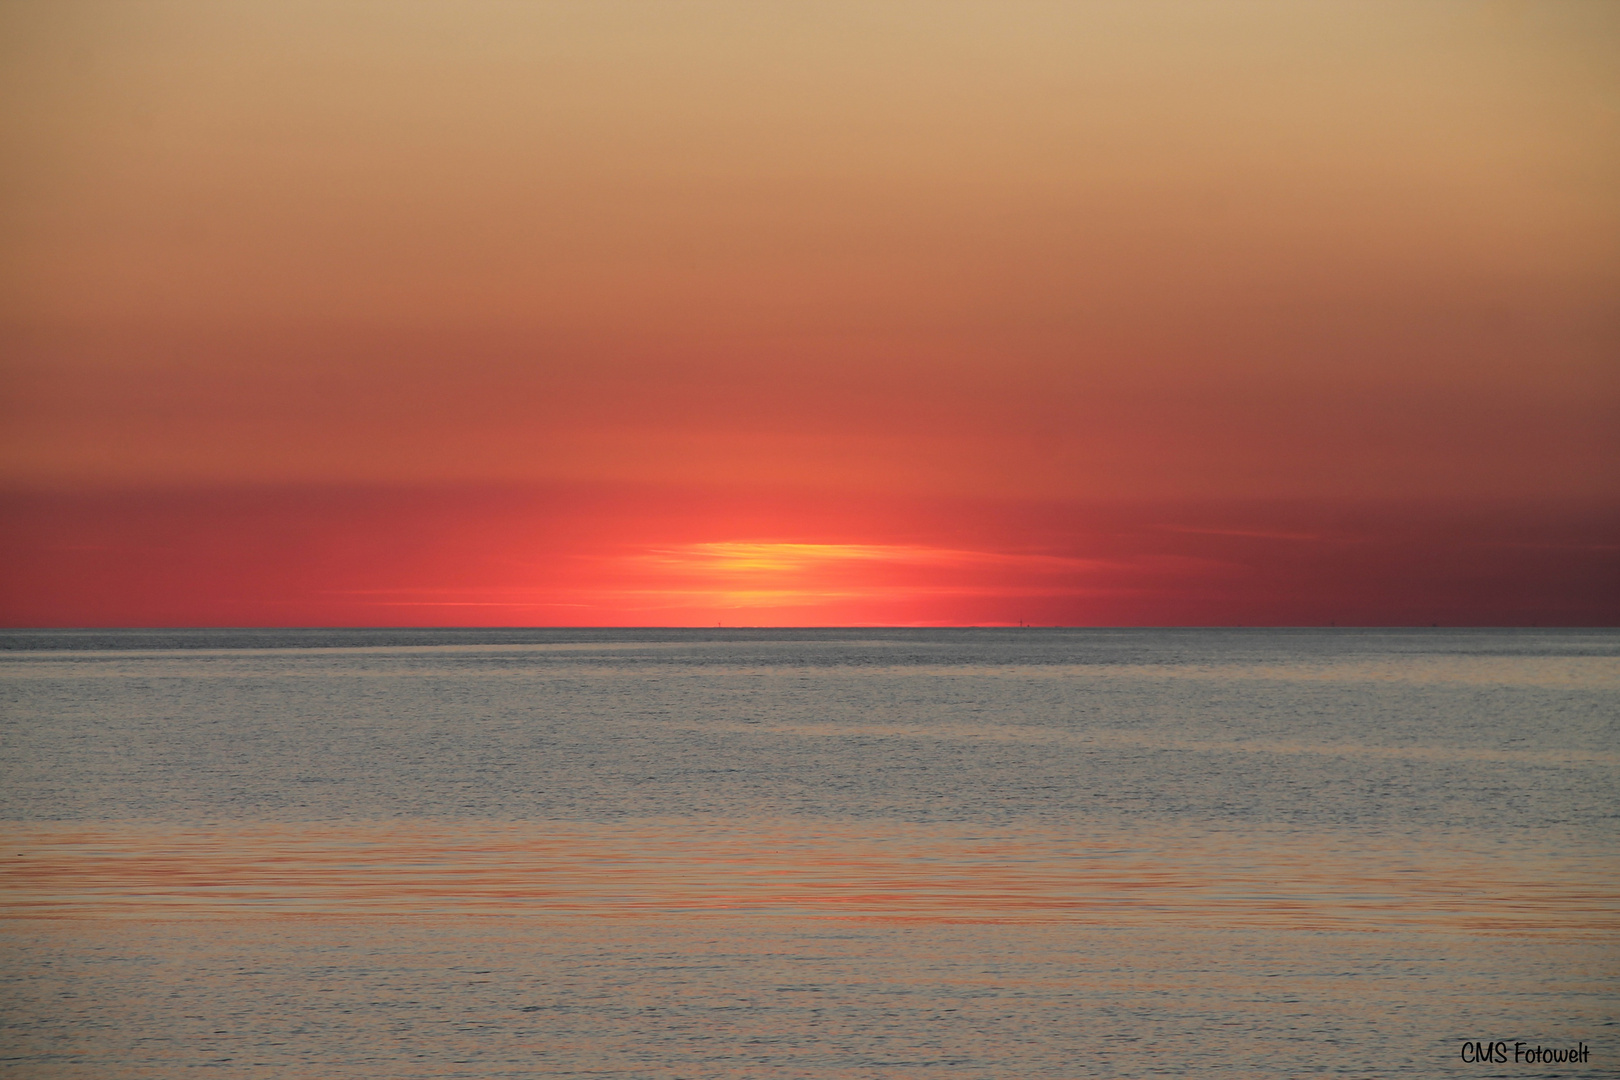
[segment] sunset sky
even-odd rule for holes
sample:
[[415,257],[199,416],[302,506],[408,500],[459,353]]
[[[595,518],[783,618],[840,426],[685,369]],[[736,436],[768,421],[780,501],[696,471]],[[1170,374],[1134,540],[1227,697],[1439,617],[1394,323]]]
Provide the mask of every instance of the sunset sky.
[[1620,4],[1606,2],[611,2],[102,2],[14,0],[0,7],[0,276],[0,622],[10,625],[1614,624],[1620,615]]

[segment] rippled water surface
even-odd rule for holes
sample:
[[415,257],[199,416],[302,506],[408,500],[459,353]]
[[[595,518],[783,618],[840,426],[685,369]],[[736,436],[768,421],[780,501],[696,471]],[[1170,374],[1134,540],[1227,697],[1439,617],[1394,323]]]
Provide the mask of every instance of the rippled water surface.
[[[1620,1074],[1620,633],[1612,631],[188,631],[0,633],[2,1070],[23,1077],[165,1077],[208,1073],[270,1077],[1053,1077],[1183,1075],[1604,1076]],[[1591,1048],[1584,1065],[1466,1064],[1459,1051],[1467,1040]]]

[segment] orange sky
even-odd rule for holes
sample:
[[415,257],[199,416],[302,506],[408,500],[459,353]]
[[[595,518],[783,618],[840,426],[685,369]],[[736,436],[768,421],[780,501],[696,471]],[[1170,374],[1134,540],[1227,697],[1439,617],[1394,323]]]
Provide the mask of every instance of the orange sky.
[[[482,3],[99,3],[17,0],[0,10],[3,405],[0,452],[9,570],[0,622],[930,622],[1095,621],[1327,621],[1355,594],[1363,621],[1434,621],[1407,604],[1424,565],[1472,566],[1477,596],[1437,585],[1430,608],[1462,621],[1614,621],[1620,467],[1620,7],[1607,3]],[[1234,553],[1221,534],[1329,531],[1334,522],[1384,553],[1370,562],[1316,556],[1248,594],[1219,584],[1277,557]],[[206,589],[135,538],[155,528],[210,567]],[[273,535],[302,537],[263,549],[218,522],[251,505]],[[292,611],[259,595],[269,579],[309,584]],[[1171,534],[1179,570],[1146,572]],[[546,572],[508,566],[520,539]],[[94,547],[99,600],[79,595]],[[1551,552],[1532,570],[1506,550]],[[400,533],[438,538],[411,555]]]

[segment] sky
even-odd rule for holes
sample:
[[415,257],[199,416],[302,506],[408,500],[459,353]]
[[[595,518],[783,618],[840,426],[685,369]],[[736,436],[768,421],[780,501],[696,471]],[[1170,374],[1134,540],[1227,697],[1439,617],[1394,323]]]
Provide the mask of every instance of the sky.
[[7,625],[1614,625],[1620,611],[1620,8],[1607,2],[887,2],[108,2],[12,0],[0,7],[0,621]]

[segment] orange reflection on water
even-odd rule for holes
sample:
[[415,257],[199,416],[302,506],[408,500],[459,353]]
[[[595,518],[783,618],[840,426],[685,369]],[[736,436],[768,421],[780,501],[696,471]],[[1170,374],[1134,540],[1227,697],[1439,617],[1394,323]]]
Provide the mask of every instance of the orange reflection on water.
[[548,823],[264,825],[197,828],[43,825],[10,827],[0,912],[10,916],[222,914],[714,914],[740,911],[927,921],[1165,923],[1374,929],[1398,926],[1442,929],[1610,934],[1620,927],[1620,897],[1598,869],[1608,861],[1575,853],[1495,852],[1429,843],[1418,849],[1368,835],[1308,835],[1266,831],[1242,836],[1164,830],[1081,841],[1007,832],[885,824],[767,825],[751,828],[664,821],[614,825]]

